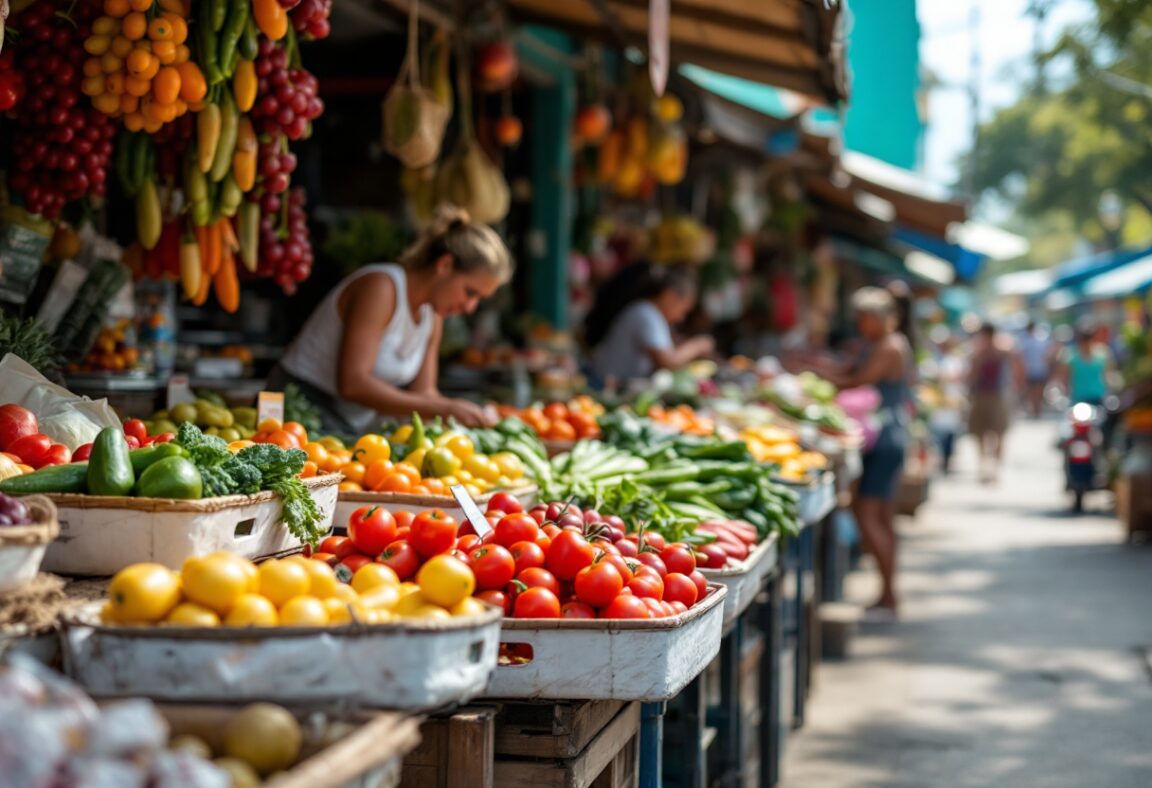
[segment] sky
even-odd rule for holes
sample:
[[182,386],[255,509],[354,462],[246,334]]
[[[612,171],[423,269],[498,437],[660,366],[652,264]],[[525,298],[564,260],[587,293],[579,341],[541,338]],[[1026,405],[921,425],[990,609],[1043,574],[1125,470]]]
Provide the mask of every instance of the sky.
[[[979,115],[982,120],[989,119],[996,109],[1013,103],[1022,75],[1032,73],[1031,57],[1035,24],[1025,13],[1031,0],[918,0],[917,12],[922,32],[920,48],[922,64],[942,84],[928,93],[928,124],[925,135],[922,168],[927,178],[951,186],[959,180],[958,160],[971,148],[972,115],[967,87],[972,75],[971,57],[973,39],[979,43]],[[1045,21],[1043,33],[1045,43],[1051,44],[1067,26],[1092,18],[1090,0],[1057,0]],[[971,34],[970,15],[974,4],[978,8],[979,20],[976,37]]]

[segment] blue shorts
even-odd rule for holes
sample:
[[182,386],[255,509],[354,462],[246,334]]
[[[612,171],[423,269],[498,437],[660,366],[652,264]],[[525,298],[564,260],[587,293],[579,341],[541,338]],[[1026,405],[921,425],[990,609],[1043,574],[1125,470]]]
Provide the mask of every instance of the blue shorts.
[[857,497],[888,501],[893,500],[897,494],[905,459],[905,452],[903,444],[890,442],[878,442],[876,446],[862,455],[862,470],[857,493]]

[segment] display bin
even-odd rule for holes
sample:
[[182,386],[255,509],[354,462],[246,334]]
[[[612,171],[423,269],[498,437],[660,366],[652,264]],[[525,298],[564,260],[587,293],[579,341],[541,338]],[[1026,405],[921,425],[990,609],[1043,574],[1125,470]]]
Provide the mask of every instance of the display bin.
[[761,589],[768,574],[775,568],[779,559],[777,534],[771,534],[753,550],[746,560],[737,565],[721,569],[711,569],[703,568],[699,570],[709,582],[725,586],[728,592],[724,602],[723,627],[726,632],[734,621],[747,609]]
[[562,701],[558,702],[504,702],[467,707],[449,715],[426,720],[421,727],[422,744],[405,759],[401,788],[485,788],[505,786],[532,786],[538,788],[625,788],[637,784],[640,704],[633,702],[605,701]]
[[614,700],[665,701],[675,696],[712,661],[719,649],[727,587],[712,583],[704,600],[679,616],[661,619],[641,620],[507,619],[503,625],[500,645],[531,653],[525,664],[500,664],[485,695],[490,698],[550,700]]
[[799,496],[798,508],[800,520],[804,524],[809,525],[819,522],[829,515],[837,507],[837,498],[834,472],[825,472],[813,481],[803,484],[777,479],[773,481],[795,491]]
[[[337,533],[345,533],[348,520],[357,509],[364,506],[379,506],[392,512],[401,511],[410,511],[417,512],[432,509],[438,509],[462,522],[466,517],[454,497],[412,494],[353,491],[355,492],[340,492],[337,497],[334,520]],[[539,489],[533,484],[503,491],[494,490],[473,498],[481,511],[485,511],[488,501],[499,492],[509,492],[517,498],[526,510],[536,504]]]
[[475,617],[339,627],[212,628],[106,625],[99,622],[99,601],[70,609],[61,616],[65,672],[98,697],[144,696],[167,702],[231,703],[264,700],[286,704],[345,703],[351,701],[368,708],[427,710],[467,701],[484,690],[496,665],[502,613],[494,607]]
[[[46,550],[42,570],[64,575],[111,576],[129,564],[153,561],[178,570],[188,557],[223,550],[254,560],[298,550],[302,543],[283,525],[281,498],[269,490],[250,495],[235,495],[193,500],[55,494],[48,496],[57,506],[60,531],[58,538]],[[322,528],[330,529],[336,504],[339,473],[302,480],[322,513]]]
[[37,495],[26,497],[22,499],[29,511],[32,523],[25,525],[0,527],[0,593],[18,590],[33,581],[38,573],[48,546],[59,534],[58,514],[55,505],[46,497]]
[[[290,768],[273,776],[262,785],[266,788],[391,788],[399,783],[402,758],[420,742],[417,720],[394,712],[343,712],[290,708],[300,721],[304,735],[301,760]],[[224,730],[228,720],[237,712],[237,706],[159,704],[157,709],[168,723],[172,735],[193,735],[204,741],[215,751],[221,751]]]

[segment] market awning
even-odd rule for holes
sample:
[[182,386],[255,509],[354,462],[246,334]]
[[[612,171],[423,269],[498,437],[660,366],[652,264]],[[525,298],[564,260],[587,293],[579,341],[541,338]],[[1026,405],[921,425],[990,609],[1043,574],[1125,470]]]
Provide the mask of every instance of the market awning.
[[904,264],[908,271],[929,283],[944,286],[952,284],[956,278],[956,270],[950,262],[925,252],[917,251],[912,251],[905,255]]
[[[842,3],[823,0],[676,0],[670,3],[669,36],[670,56],[675,63],[692,63],[723,73],[792,90],[821,102],[837,103],[847,97],[841,35]],[[506,0],[514,19],[552,25],[586,38],[626,44],[647,49],[649,21],[649,0]]]
[[951,225],[967,220],[967,204],[961,201],[953,199],[947,190],[911,172],[857,152],[845,151],[841,158],[841,166],[861,187],[891,202],[896,210],[897,223],[914,231],[947,239]]
[[1010,260],[1024,256],[1029,252],[1030,244],[1027,239],[994,226],[972,221],[967,221],[950,229],[947,240],[962,247],[992,260]]
[[1135,249],[1113,250],[1063,264],[1056,271],[1056,275],[1052,283],[1052,288],[1079,288],[1092,279],[1136,260],[1152,254],[1152,245]]
[[1083,288],[1085,296],[1091,299],[1103,299],[1143,293],[1152,287],[1152,253],[1124,264],[1107,273],[1102,274],[1087,281]]
[[992,288],[997,296],[1012,296],[1027,297],[1037,295],[1046,291],[1051,285],[1053,277],[1052,271],[1048,269],[1041,269],[1012,272],[998,277],[992,284]]

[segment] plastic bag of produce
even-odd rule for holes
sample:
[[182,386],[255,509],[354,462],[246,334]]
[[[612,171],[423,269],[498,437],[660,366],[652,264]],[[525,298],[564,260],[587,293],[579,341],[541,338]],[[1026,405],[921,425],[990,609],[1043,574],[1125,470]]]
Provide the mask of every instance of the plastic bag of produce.
[[98,432],[105,427],[120,425],[120,421],[106,399],[92,400],[75,394],[60,386],[51,383],[31,366],[13,354],[6,354],[0,362],[0,403],[14,403],[35,412],[42,433],[74,450],[79,446],[93,441]]
[[440,102],[435,95],[420,83],[417,22],[417,4],[413,3],[409,18],[408,51],[396,82],[385,98],[382,106],[383,120],[383,147],[409,168],[420,168],[432,164],[437,159],[451,112],[451,107]]

